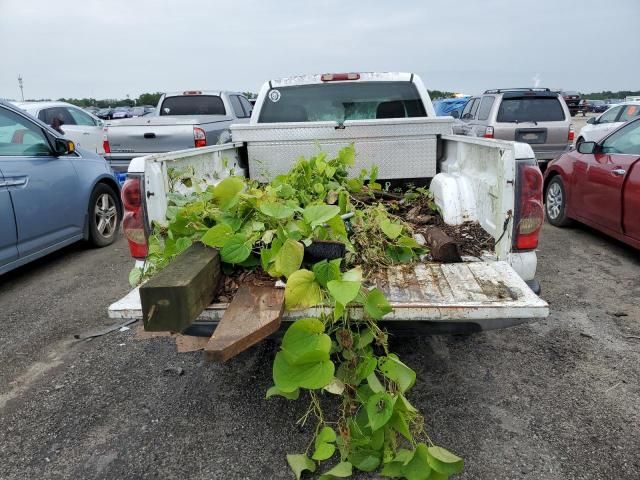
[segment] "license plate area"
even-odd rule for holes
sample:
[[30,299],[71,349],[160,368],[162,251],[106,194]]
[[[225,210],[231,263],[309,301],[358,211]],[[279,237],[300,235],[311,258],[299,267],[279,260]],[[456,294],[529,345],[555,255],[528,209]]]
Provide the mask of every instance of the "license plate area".
[[542,144],[546,143],[547,137],[547,129],[516,129],[515,139],[516,141],[531,144]]

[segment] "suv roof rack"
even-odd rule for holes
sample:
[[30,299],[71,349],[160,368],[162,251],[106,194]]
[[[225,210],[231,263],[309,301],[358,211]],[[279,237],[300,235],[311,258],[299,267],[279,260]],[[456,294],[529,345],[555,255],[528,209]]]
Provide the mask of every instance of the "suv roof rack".
[[490,94],[507,92],[512,91],[521,91],[544,92],[548,92],[552,91],[548,88],[502,88],[500,89],[493,89],[487,90],[483,93],[486,94]]

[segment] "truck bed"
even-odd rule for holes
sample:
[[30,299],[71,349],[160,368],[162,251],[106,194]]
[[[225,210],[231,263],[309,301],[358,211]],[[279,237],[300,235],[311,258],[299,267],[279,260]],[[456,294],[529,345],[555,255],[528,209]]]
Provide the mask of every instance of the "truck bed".
[[[537,320],[548,316],[548,304],[535,295],[507,262],[486,260],[451,264],[422,263],[411,267],[400,265],[387,270],[387,279],[376,282],[385,293],[394,310],[385,317],[385,321],[422,321],[448,323],[476,323],[481,331],[504,327],[507,320],[509,325]],[[142,319],[142,312],[139,294],[136,288],[110,306],[108,312],[110,319]],[[228,303],[216,303],[209,306],[198,319],[218,323],[227,307]],[[315,309],[285,312],[283,322],[315,315]],[[361,314],[361,308],[352,308],[355,319]]]

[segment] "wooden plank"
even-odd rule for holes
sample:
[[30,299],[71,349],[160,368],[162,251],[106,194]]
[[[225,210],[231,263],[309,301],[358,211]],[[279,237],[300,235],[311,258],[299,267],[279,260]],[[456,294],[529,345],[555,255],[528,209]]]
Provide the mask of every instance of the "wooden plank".
[[174,259],[171,263],[145,283],[139,289],[145,331],[165,331],[180,332],[189,326],[213,300],[221,278],[219,252],[197,241]]
[[268,286],[241,285],[205,348],[205,354],[208,360],[224,362],[238,354],[278,330],[284,308],[284,290]]

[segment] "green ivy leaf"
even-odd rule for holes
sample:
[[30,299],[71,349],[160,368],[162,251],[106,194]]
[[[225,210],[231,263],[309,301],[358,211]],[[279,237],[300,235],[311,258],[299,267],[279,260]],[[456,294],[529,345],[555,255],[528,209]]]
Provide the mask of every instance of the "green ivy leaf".
[[288,277],[294,272],[298,270],[301,266],[304,254],[304,246],[299,242],[288,238],[274,257],[275,267],[276,271],[281,275]]
[[374,373],[377,363],[376,359],[372,357],[368,357],[368,358],[361,360],[356,369],[356,380],[358,384]]
[[294,209],[284,204],[276,202],[261,202],[259,206],[259,210],[264,214],[270,217],[278,219],[283,219],[287,218],[292,217],[295,212]]
[[402,469],[403,465],[402,463],[393,461],[388,463],[384,464],[382,469],[380,473],[381,476],[391,478],[398,478],[403,477]]
[[235,234],[230,237],[220,252],[223,261],[227,263],[236,264],[245,261],[249,256],[251,252],[250,244],[244,235],[240,234]]
[[213,187],[213,197],[221,208],[225,210],[234,206],[238,200],[238,194],[243,190],[245,185],[244,180],[240,177],[232,176],[226,178]]
[[416,448],[410,461],[409,461],[403,466],[402,471],[407,480],[428,480],[431,474],[431,468],[428,462],[427,446],[423,443],[419,443]]
[[341,259],[335,259],[330,261],[324,260],[313,265],[312,269],[315,275],[318,282],[322,287],[326,288],[329,281],[335,280],[339,280],[341,277],[340,267]]
[[362,274],[362,268],[359,266],[354,268],[343,273],[342,278],[342,280],[347,281],[358,282],[362,282],[363,277]]
[[176,242],[176,249],[177,253],[181,253],[191,246],[192,242],[191,238],[185,237],[180,237]]
[[211,228],[201,237],[200,241],[206,245],[212,247],[216,247],[220,248],[224,247],[227,242],[231,237],[233,233],[232,228],[228,225],[220,223],[216,225]]
[[372,391],[376,393],[381,393],[385,391],[384,387],[381,383],[374,372],[373,374],[373,372],[367,376],[367,382]]
[[366,472],[371,472],[377,469],[381,462],[380,454],[377,451],[369,449],[359,449],[352,451],[348,458],[352,465],[359,470]]
[[356,298],[361,287],[361,282],[355,281],[332,280],[327,283],[327,287],[332,297],[339,303],[345,306]]
[[352,475],[352,464],[349,462],[340,462],[331,469],[320,476],[318,480],[330,480],[334,478],[346,478]]
[[313,473],[316,469],[316,464],[304,454],[287,454],[287,461],[290,467],[293,471],[297,480],[300,480],[303,471],[307,470]]
[[265,399],[269,399],[273,396],[281,396],[290,400],[297,400],[300,392],[299,389],[296,389],[292,392],[284,392],[279,390],[277,386],[271,386],[267,391]]
[[379,367],[384,376],[393,381],[397,384],[401,392],[404,393],[415,384],[416,374],[413,370],[400,361],[395,355],[391,354],[389,356],[380,358],[379,361]]
[[288,279],[285,288],[285,305],[287,310],[302,309],[311,307],[319,304],[322,300],[322,295],[320,286],[315,280],[315,274],[309,270],[301,269],[291,274]]
[[366,409],[369,420],[369,425],[372,431],[376,431],[388,423],[393,413],[393,408],[394,404],[393,399],[390,395],[385,392],[381,392],[375,394],[368,399]]
[[379,288],[375,288],[367,293],[365,302],[364,304],[365,310],[370,317],[376,320],[380,320],[387,314],[393,310],[383,292]]
[[379,222],[380,227],[387,237],[392,240],[396,238],[401,234],[403,227],[402,225],[391,222],[388,218],[384,218]]
[[336,432],[330,427],[323,427],[315,439],[315,450],[312,459],[322,461],[329,459],[334,453],[336,448],[333,443],[336,441]]
[[303,209],[303,217],[307,223],[309,223],[312,229],[326,222],[333,217],[339,214],[339,207],[334,205],[313,205]]
[[330,360],[322,361],[310,361],[306,363],[293,364],[289,362],[287,356],[281,351],[276,354],[273,366],[273,376],[274,382],[280,391],[287,392],[293,392],[298,388],[315,389],[319,389],[329,384],[334,376],[335,370],[334,364]]
[[315,318],[305,318],[294,321],[287,330],[282,341],[282,350],[285,354],[289,362],[293,364],[298,364],[316,361],[323,361],[328,360],[331,348],[331,338],[324,333],[324,326],[322,322]]
[[[408,424],[404,416],[405,414],[401,412],[396,409],[394,404],[394,411],[390,420],[389,425],[396,431],[406,438],[409,442],[413,442],[413,437],[410,432]],[[396,400],[396,404],[398,403]]]
[[449,475],[453,475],[459,473],[463,470],[464,464],[463,459],[443,448],[438,446],[433,446],[427,448],[427,454],[428,462],[432,469],[440,474]]
[[396,243],[398,246],[410,248],[416,250],[422,249],[423,248],[414,238],[407,236],[401,236],[401,237],[397,239]]
[[140,281],[142,277],[142,269],[138,267],[132,269],[129,273],[129,274],[128,278],[130,286],[133,287],[137,286]]

